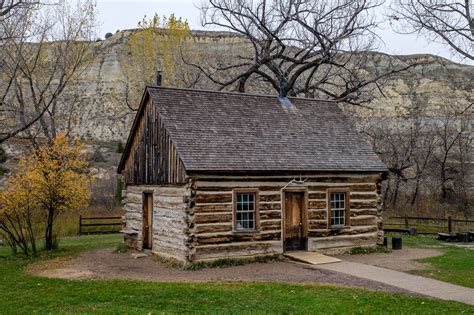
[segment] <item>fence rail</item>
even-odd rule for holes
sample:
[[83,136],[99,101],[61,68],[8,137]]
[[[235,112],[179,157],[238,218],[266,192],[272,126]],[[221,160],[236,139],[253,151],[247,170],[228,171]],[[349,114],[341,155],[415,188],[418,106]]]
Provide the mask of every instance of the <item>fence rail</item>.
[[436,234],[439,232],[446,232],[451,233],[455,230],[462,232],[474,231],[474,220],[453,219],[450,215],[446,218],[432,217],[399,216],[398,216],[389,217],[384,224],[387,228],[384,230],[388,231],[393,230],[399,230],[401,226],[408,230],[415,228],[425,228],[427,229],[417,230],[418,234]]
[[86,234],[100,234],[115,233],[119,233],[123,225],[122,216],[104,217],[87,217],[79,216],[79,235]]

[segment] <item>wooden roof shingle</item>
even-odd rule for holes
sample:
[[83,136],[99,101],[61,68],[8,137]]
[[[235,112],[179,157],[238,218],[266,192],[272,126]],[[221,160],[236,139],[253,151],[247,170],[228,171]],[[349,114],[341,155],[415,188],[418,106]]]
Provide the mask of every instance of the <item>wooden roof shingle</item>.
[[282,104],[276,96],[158,87],[146,87],[152,104],[156,107],[187,171],[195,172],[270,171],[288,171],[295,172],[318,171],[363,171],[386,172],[386,167],[340,109],[334,102],[311,99],[289,98],[291,106]]

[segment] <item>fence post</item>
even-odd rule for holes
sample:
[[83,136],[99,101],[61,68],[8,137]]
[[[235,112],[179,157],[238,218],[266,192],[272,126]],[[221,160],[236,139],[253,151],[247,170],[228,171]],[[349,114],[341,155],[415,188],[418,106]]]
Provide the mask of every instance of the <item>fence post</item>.
[[452,231],[452,217],[450,216],[448,216],[448,232],[451,233]]
[[79,220],[79,235],[83,234],[82,233],[82,215],[80,215]]
[[408,218],[406,213],[405,216],[405,228],[408,229]]

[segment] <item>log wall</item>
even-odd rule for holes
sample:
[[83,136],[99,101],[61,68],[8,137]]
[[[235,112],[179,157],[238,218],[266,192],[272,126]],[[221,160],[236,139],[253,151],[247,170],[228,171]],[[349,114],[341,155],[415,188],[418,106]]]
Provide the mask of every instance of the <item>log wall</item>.
[[[190,256],[192,260],[203,260],[235,256],[241,257],[279,253],[283,253],[282,234],[282,189],[294,177],[263,177],[195,176],[192,183],[192,203],[190,209],[190,222],[194,223],[190,233],[194,235],[190,243]],[[287,187],[305,187],[308,192],[308,250],[329,251],[336,249],[344,250],[356,246],[372,246],[382,241],[383,237],[382,227],[380,174],[326,174],[310,176],[303,185],[292,185]],[[246,233],[233,231],[233,220],[232,203],[233,191],[237,188],[259,188],[259,203],[260,227],[258,232]],[[331,229],[328,225],[328,207],[327,190],[338,187],[350,189],[350,227],[343,229]]]
[[143,192],[153,192],[153,223],[152,227],[153,239],[152,251],[153,253],[166,258],[173,258],[185,262],[188,260],[187,256],[188,252],[187,243],[189,236],[187,208],[187,200],[190,191],[186,185],[173,187],[141,185],[143,186],[127,186],[124,200],[125,218],[125,239],[126,243],[138,249],[142,249],[143,196]]
[[129,147],[126,152],[127,156],[122,173],[126,184],[184,184],[186,179],[186,174],[184,166],[173,144],[158,112],[151,102],[147,101],[143,110],[136,119],[136,130],[129,141]]
[[[289,176],[272,176],[240,177],[191,175],[187,184],[174,187],[142,185],[127,186],[125,201],[127,238],[135,242],[137,247],[141,248],[142,218],[142,191],[153,191],[154,201],[153,252],[164,257],[172,257],[188,263],[228,257],[241,258],[272,254],[279,254],[283,252],[282,232],[282,190],[293,177]],[[287,187],[302,187],[308,191],[308,250],[328,252],[343,251],[356,246],[373,246],[383,241],[381,182],[380,174],[324,174],[309,176],[303,185],[291,185]],[[258,188],[259,228],[256,232],[237,232],[233,230],[233,191],[237,188]],[[331,229],[328,223],[328,205],[327,190],[339,187],[350,189],[350,226],[343,229]]]

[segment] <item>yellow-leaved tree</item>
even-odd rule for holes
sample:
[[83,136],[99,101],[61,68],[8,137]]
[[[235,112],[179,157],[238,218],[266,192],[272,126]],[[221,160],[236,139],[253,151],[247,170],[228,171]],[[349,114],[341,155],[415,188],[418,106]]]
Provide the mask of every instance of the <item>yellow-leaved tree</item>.
[[61,213],[87,207],[90,190],[91,176],[83,145],[77,140],[71,140],[61,133],[49,143],[43,144],[37,149],[21,157],[18,167],[7,180],[4,190],[0,191],[0,231],[14,252],[19,248],[26,254],[36,253],[36,236],[42,232],[44,236],[45,249],[52,250],[57,246],[56,237],[54,233],[54,223],[57,216]]
[[164,73],[163,84],[178,87],[188,86],[190,79],[186,71],[183,71],[184,66],[181,59],[181,52],[189,50],[192,43],[190,40],[190,29],[187,21],[177,17],[173,14],[169,17],[160,18],[156,13],[150,20],[145,16],[138,24],[138,28],[130,33],[128,40],[128,45],[123,45],[123,49],[122,56],[128,56],[122,65],[125,78],[125,101],[129,108],[136,110],[145,86],[155,84],[156,76],[158,69]]

